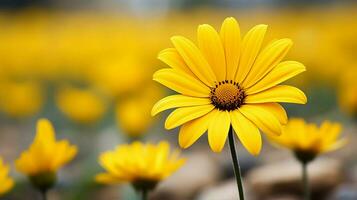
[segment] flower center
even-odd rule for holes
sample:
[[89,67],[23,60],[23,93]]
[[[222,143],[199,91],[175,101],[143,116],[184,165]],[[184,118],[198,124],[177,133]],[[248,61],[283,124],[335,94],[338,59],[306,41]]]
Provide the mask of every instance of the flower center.
[[246,96],[243,89],[239,86],[239,84],[231,80],[224,80],[226,81],[222,81],[215,85],[215,87],[211,88],[211,92],[210,96],[211,102],[217,109],[225,111],[230,111],[234,110],[238,108],[242,105],[244,104],[244,100]]

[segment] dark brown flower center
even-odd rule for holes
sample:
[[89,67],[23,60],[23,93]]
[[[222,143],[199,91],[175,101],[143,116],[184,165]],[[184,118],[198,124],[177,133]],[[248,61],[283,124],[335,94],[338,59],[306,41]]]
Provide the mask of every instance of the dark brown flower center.
[[210,97],[212,103],[217,109],[225,111],[230,111],[234,110],[238,108],[242,105],[244,104],[244,100],[246,96],[243,89],[241,88],[239,84],[231,80],[224,80],[226,81],[222,81],[215,85],[215,87],[211,88],[211,92]]

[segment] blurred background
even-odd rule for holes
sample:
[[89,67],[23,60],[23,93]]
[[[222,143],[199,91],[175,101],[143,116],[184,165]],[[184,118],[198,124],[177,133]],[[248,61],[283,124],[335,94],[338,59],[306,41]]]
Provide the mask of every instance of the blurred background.
[[[79,147],[79,154],[73,162],[61,170],[57,187],[50,191],[49,199],[86,200],[137,199],[135,192],[128,185],[114,186],[102,186],[93,182],[94,175],[102,170],[97,161],[99,153],[113,148],[118,144],[127,143],[136,139],[155,142],[166,138],[177,149],[177,130],[167,131],[163,129],[163,120],[168,113],[152,118],[149,113],[155,102],[170,92],[152,81],[153,71],[166,66],[156,59],[158,51],[171,46],[169,38],[174,35],[184,35],[196,41],[196,27],[202,23],[213,24],[217,29],[226,16],[235,16],[240,23],[243,34],[257,23],[265,23],[269,25],[268,39],[288,37],[293,39],[294,45],[287,59],[299,60],[306,65],[307,71],[292,80],[292,84],[301,87],[308,96],[308,105],[284,105],[291,117],[303,117],[309,121],[318,123],[326,119],[340,122],[344,125],[343,135],[348,137],[349,143],[339,151],[322,156],[310,166],[314,200],[357,200],[357,192],[357,123],[357,3],[352,0],[149,0],[0,0],[0,154],[12,167],[11,175],[18,181],[15,187],[4,199],[29,200],[40,198],[25,177],[15,171],[13,161],[19,156],[20,152],[28,147],[34,137],[36,120],[41,117],[49,118],[54,124],[58,138],[67,138]],[[228,147],[220,154],[211,153],[205,136],[189,149],[182,152],[189,162],[172,177],[160,184],[152,199],[165,200],[233,200],[237,195]],[[300,172],[299,165],[288,151],[275,148],[265,140],[261,156],[253,157],[239,144],[238,152],[244,176],[248,200],[300,200]]]

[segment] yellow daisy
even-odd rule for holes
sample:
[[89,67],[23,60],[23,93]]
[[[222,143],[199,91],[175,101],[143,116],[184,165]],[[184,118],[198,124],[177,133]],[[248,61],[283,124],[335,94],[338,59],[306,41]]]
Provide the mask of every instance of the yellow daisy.
[[347,139],[338,139],[342,128],[339,123],[333,123],[328,121],[324,121],[319,128],[316,124],[310,124],[306,123],[303,119],[299,119],[295,118],[290,120],[283,128],[282,135],[278,136],[271,136],[269,137],[271,141],[279,145],[287,148],[293,151],[297,159],[302,165],[302,173],[303,193],[304,199],[310,199],[310,191],[308,174],[307,165],[319,154],[335,150],[341,147],[346,143]]
[[202,134],[208,130],[208,141],[211,148],[214,152],[220,152],[224,146],[230,127],[234,129],[238,137],[247,150],[254,155],[260,154],[262,140],[259,129],[269,135],[279,135],[281,131],[281,125],[287,123],[287,114],[279,102],[305,104],[307,100],[305,94],[297,88],[291,86],[279,84],[306,70],[304,65],[295,61],[282,61],[292,45],[292,40],[285,38],[272,41],[263,48],[263,41],[268,26],[261,24],[254,27],[241,39],[239,24],[234,18],[226,18],[223,23],[219,33],[212,27],[206,24],[200,25],[197,32],[198,47],[187,38],[180,36],[175,36],[171,38],[174,48],[169,48],[160,52],[158,58],[171,67],[159,70],[154,74],[152,79],[181,94],[171,95],[161,100],[152,108],[152,115],[168,109],[177,108],[166,118],[165,129],[171,129],[181,126],[179,134],[179,143],[182,148],[189,148]]
[[67,117],[71,120],[80,124],[93,124],[99,120],[105,114],[106,108],[106,103],[103,98],[90,89],[81,89],[73,87],[68,86],[64,87],[57,91],[56,97],[56,103],[61,112]]
[[278,144],[291,150],[295,153],[299,160],[303,160],[310,161],[316,156],[322,153],[329,152],[337,149],[341,147],[346,144],[346,139],[340,139],[339,137],[341,133],[342,128],[341,124],[337,123],[333,123],[329,121],[324,121],[319,128],[316,124],[307,123],[302,119],[294,118],[290,119],[287,125],[283,127],[282,135],[275,137],[273,136],[269,137],[270,140]]
[[149,131],[150,127],[154,124],[155,120],[150,114],[152,107],[159,99],[163,97],[162,88],[155,83],[154,84],[150,84],[143,90],[138,93],[128,95],[124,98],[118,100],[115,110],[116,121],[119,129],[126,135],[133,139],[141,137]]
[[6,165],[4,163],[1,157],[0,158],[0,197],[6,193],[13,188],[14,184],[14,180],[8,175],[9,173],[9,167]]
[[66,140],[56,141],[54,128],[49,120],[45,119],[40,119],[37,123],[37,132],[34,141],[28,150],[24,151],[19,158],[15,161],[16,169],[22,173],[28,176],[33,184],[38,188],[42,190],[46,190],[54,184],[56,179],[56,172],[62,167],[74,158],[77,153],[77,147],[71,144]]
[[118,145],[115,150],[102,153],[99,158],[100,165],[107,171],[104,173],[100,173],[95,177],[97,182],[105,184],[114,184],[126,182],[130,183],[138,190],[153,190],[157,183],[171,175],[185,163],[185,159],[179,158],[178,152],[170,153],[170,146],[168,142],[164,141],[159,142],[157,145],[148,143],[147,145],[137,141],[130,144]]
[[[6,81],[0,80],[0,110],[9,116],[15,118],[24,118],[33,116],[41,110],[44,104],[45,100],[45,93],[42,87],[38,82],[34,81],[12,81],[14,80],[9,81],[5,80]],[[29,94],[31,94],[31,98],[27,98]]]
[[339,105],[342,111],[348,114],[352,117],[357,117],[357,79],[356,81],[357,73],[357,67],[355,66],[354,70],[346,70],[344,74],[341,76],[340,85],[338,89],[338,95]]

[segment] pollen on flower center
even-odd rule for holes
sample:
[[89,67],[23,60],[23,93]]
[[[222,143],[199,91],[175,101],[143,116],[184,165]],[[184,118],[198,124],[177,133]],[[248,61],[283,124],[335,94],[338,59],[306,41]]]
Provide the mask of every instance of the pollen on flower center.
[[212,103],[217,109],[230,111],[234,110],[238,108],[243,104],[244,104],[244,100],[246,96],[243,89],[241,88],[239,84],[231,80],[224,80],[226,81],[222,81],[215,85],[211,90],[210,98]]

